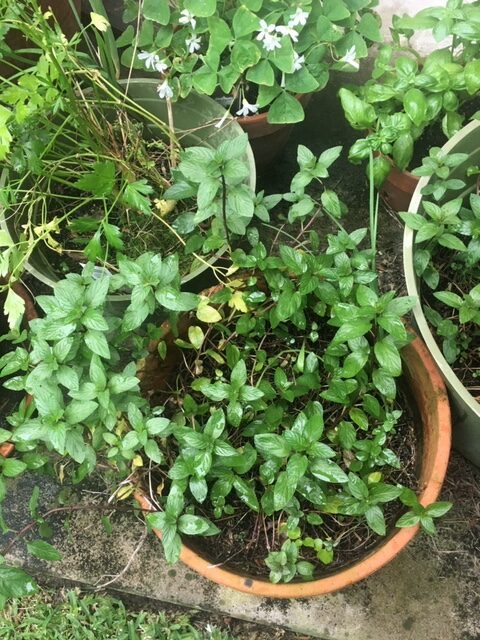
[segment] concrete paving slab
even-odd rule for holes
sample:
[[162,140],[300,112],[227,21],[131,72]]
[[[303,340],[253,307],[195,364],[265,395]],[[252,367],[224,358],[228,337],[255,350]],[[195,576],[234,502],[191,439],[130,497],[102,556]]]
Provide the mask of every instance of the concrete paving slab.
[[[443,498],[454,500],[455,507],[442,522],[437,538],[420,537],[391,564],[370,578],[339,593],[304,600],[275,601],[239,593],[211,583],[182,565],[168,566],[163,559],[160,544],[151,534],[145,538],[140,550],[132,562],[132,554],[144,537],[145,524],[131,512],[113,514],[112,531],[109,535],[101,524],[101,513],[95,509],[75,512],[67,519],[57,514],[54,519],[54,545],[63,552],[65,560],[55,563],[46,563],[26,555],[23,543],[17,544],[8,555],[8,559],[34,573],[38,578],[73,581],[92,588],[128,568],[111,587],[117,592],[145,597],[155,601],[197,608],[263,624],[276,625],[326,640],[455,640],[480,640],[480,560],[479,545],[480,473],[457,453],[452,460]],[[38,476],[24,476],[12,485],[4,510],[5,521],[17,532],[29,522],[28,501]],[[61,488],[54,480],[43,478],[40,484],[42,510],[52,505]],[[87,504],[98,504],[98,495],[84,490],[80,499]],[[37,537],[31,532],[29,539]]]

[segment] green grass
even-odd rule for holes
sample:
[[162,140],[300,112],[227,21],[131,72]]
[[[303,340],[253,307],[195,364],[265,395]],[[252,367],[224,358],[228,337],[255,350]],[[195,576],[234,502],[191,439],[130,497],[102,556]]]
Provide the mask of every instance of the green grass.
[[147,612],[130,612],[119,599],[95,594],[81,594],[76,589],[64,592],[43,591],[34,596],[10,603],[0,614],[0,639],[5,640],[236,640],[226,632],[208,625],[201,628],[193,626],[187,614],[175,614],[169,615]]

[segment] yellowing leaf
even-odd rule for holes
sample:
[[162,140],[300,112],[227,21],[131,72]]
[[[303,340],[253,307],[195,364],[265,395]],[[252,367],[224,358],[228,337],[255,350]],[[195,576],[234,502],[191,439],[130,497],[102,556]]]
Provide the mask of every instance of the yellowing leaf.
[[233,266],[229,267],[226,273],[226,275],[227,277],[233,274],[237,271],[238,271],[240,267],[236,265],[231,265]]
[[4,311],[8,318],[8,324],[11,329],[18,327],[23,316],[25,309],[25,303],[23,299],[14,291],[10,288],[8,291],[4,306]]
[[110,25],[107,19],[103,16],[94,12],[90,12],[90,17],[92,25],[100,31],[103,32],[107,31]]
[[134,490],[134,486],[130,485],[126,485],[121,487],[118,489],[116,496],[118,500],[124,500],[128,498],[133,492]]
[[241,312],[248,312],[248,308],[245,302],[241,291],[236,291],[228,302],[229,307],[234,308]]
[[228,288],[234,289],[244,287],[245,285],[245,281],[241,279],[236,279],[229,282],[228,283]]
[[0,246],[9,247],[13,246],[13,241],[9,234],[5,231],[4,230],[0,230]]
[[218,311],[213,307],[208,304],[208,301],[201,301],[198,307],[197,312],[197,318],[201,321],[207,323],[213,323],[221,321],[222,317]]
[[132,463],[132,471],[136,470],[135,469],[143,466],[143,460],[141,456],[139,455],[137,455],[133,458]]
[[174,200],[156,199],[154,201],[155,207],[160,213],[161,217],[165,217],[173,211],[176,207],[177,201]]
[[200,349],[203,343],[204,339],[204,333],[200,326],[191,326],[188,330],[188,337],[191,343],[196,349]]

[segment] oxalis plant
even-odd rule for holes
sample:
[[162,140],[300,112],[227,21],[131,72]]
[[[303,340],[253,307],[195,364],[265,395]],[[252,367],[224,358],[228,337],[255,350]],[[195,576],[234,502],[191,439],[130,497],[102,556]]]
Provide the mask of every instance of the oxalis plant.
[[171,3],[166,2],[125,0],[124,20],[129,25],[116,41],[116,47],[121,50],[120,61],[126,66],[149,71],[159,76],[158,92],[160,99],[175,100],[193,91],[217,97],[237,116],[248,116],[265,109],[270,123],[294,123],[304,119],[303,107],[294,96],[321,90],[328,84],[330,71],[356,72],[359,67],[359,61],[367,56],[368,48],[373,42],[380,42],[379,19],[372,9],[378,4],[377,0],[303,0],[293,4],[285,1],[257,0],[222,2],[215,0],[188,0]]
[[[331,518],[349,519],[353,528],[363,526],[367,537],[385,535],[392,516],[385,516],[385,505],[397,500],[399,516],[402,502],[409,509],[395,523],[401,527],[419,523],[433,534],[433,519],[451,508],[448,502],[421,507],[413,490],[395,480],[395,471],[403,465],[391,443],[401,418],[396,382],[401,373],[400,349],[410,340],[401,318],[412,308],[413,299],[378,293],[367,229],[346,232],[339,217],[324,211],[339,230],[322,243],[315,231],[300,248],[281,244],[273,254],[251,233],[252,248],[233,251],[233,266],[217,287],[200,295],[181,292],[177,258],[146,254],[134,260],[121,259],[118,274],[96,278],[93,264],[57,283],[53,295],[36,297],[44,316],[30,323],[27,346],[18,346],[0,360],[7,388],[32,395],[8,419],[13,430],[0,432],[2,439],[14,441],[17,453],[13,460],[2,460],[2,498],[6,491],[6,480],[30,469],[52,468],[55,461],[78,483],[102,463],[103,473],[117,483],[119,499],[144,486],[155,487],[157,511],[146,516],[149,525],[161,529],[166,559],[174,563],[179,557],[182,536],[219,536],[225,517],[249,518],[266,537],[264,560],[273,582],[312,577],[318,565],[336,563],[342,536],[331,529]],[[284,197],[293,221],[302,198],[315,202],[304,190],[319,174],[324,175],[339,150],[328,150],[318,158],[300,146],[300,169]],[[30,547],[37,556],[57,560],[60,554],[41,536],[49,532],[43,527]],[[125,312],[109,306],[106,295],[119,290],[131,291],[131,303]],[[16,592],[28,593],[27,581],[11,567],[0,565],[5,579],[15,574]],[[372,184],[370,236],[374,237],[378,210]],[[325,202],[335,201],[330,191]],[[160,317],[170,322],[160,326]]]
[[[381,46],[375,59],[371,77],[360,86],[341,89],[339,93],[346,118],[352,127],[364,132],[364,136],[356,141],[349,151],[349,159],[356,164],[368,159],[370,150],[375,151],[374,170],[376,185],[380,186],[391,171],[393,164],[401,170],[410,168],[416,142],[428,127],[438,122],[446,138],[452,137],[462,126],[464,118],[461,107],[476,96],[480,88],[479,33],[477,26],[480,16],[480,4],[476,2],[468,3],[461,0],[449,0],[445,7],[433,6],[422,10],[414,16],[394,16],[391,32],[393,43]],[[423,60],[411,41],[411,37],[420,33],[432,35],[437,44],[448,38],[449,45],[437,48]]]
[[[467,161],[469,155],[461,153],[444,154],[439,162],[441,151],[433,150],[434,159],[425,158],[420,169],[422,175],[432,176],[430,183],[423,189],[422,210],[418,213],[402,212],[400,215],[408,227],[415,231],[414,265],[416,274],[424,284],[423,292],[427,299],[424,310],[427,319],[434,328],[437,338],[447,362],[460,368],[470,366],[471,359],[475,357],[477,335],[480,322],[480,287],[479,283],[480,243],[480,196],[473,190],[465,197],[466,184],[464,180],[450,177],[450,173]],[[466,170],[466,176],[476,175],[479,167],[471,167]],[[455,197],[455,191],[462,191],[462,197]]]

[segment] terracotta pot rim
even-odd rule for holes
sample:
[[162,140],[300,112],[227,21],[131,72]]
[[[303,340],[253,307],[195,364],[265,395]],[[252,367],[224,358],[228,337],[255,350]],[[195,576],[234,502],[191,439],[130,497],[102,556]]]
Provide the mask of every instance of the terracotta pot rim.
[[[251,595],[278,598],[301,598],[321,595],[342,589],[369,576],[392,560],[415,536],[419,529],[418,525],[413,527],[395,530],[395,528],[382,544],[374,549],[362,560],[331,575],[308,582],[300,583],[273,584],[265,580],[243,576],[214,565],[183,543],[179,559],[196,572],[217,583]],[[449,458],[451,439],[450,411],[446,389],[442,377],[428,351],[419,337],[414,334],[415,338],[403,351],[404,360],[409,354],[421,360],[430,377],[438,418],[438,435],[435,442],[435,450],[431,472],[420,495],[419,502],[424,505],[434,502],[438,497],[446,472]],[[153,511],[153,507],[146,495],[137,490],[135,498],[143,509]],[[160,530],[154,529],[154,533],[161,539]]]

